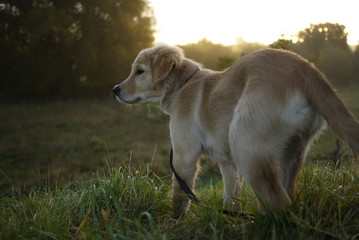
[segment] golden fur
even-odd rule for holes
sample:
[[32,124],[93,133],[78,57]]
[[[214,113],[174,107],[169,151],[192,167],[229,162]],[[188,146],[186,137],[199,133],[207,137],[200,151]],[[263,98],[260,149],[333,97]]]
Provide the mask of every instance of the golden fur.
[[[307,61],[295,54],[285,51],[268,49],[249,54],[235,62],[230,68],[222,72],[217,72],[201,69],[200,65],[184,57],[182,49],[166,45],[160,45],[141,51],[135,61],[130,76],[113,89],[118,99],[129,104],[148,102],[157,103],[170,117],[170,132],[174,155],[174,168],[192,190],[198,171],[198,156],[205,153],[212,159],[218,162],[224,180],[224,203],[233,205],[233,198],[239,197],[243,177],[257,194],[262,204],[278,210],[290,205],[293,198],[295,180],[311,143],[325,125],[325,121],[352,149],[357,155],[359,151],[359,123],[342,102],[324,76]],[[173,184],[173,207],[176,214],[184,214],[188,208],[189,200],[182,192],[175,178]]]

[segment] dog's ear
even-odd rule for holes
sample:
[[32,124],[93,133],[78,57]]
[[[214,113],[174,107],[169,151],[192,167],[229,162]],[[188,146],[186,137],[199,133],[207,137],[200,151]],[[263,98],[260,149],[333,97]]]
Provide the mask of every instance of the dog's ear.
[[181,49],[177,47],[175,47],[164,45],[158,45],[156,50],[157,50],[153,56],[152,63],[152,64],[154,83],[157,83],[165,79],[173,69],[180,66],[182,62],[183,58],[183,53]]

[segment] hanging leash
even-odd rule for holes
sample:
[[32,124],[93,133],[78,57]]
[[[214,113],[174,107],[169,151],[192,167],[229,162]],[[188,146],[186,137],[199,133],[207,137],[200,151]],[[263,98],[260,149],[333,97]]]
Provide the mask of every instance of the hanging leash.
[[[204,206],[204,205],[197,197],[188,186],[184,181],[178,174],[175,170],[174,166],[173,165],[173,149],[171,146],[170,157],[170,166],[173,173],[175,177],[181,188],[188,198],[198,205]],[[250,213],[240,212],[223,209],[218,211],[223,214],[237,217],[242,217],[253,218],[253,215]],[[214,210],[208,207],[204,207],[210,210]]]
[[173,164],[173,150],[171,146],[170,157],[170,166],[175,177],[180,186],[187,196],[194,202],[199,205],[203,204],[201,202],[191,190],[178,174],[175,170]]

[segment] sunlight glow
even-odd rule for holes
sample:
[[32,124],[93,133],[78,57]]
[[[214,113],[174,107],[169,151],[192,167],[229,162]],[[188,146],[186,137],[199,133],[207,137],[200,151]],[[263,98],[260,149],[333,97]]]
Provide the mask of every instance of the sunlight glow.
[[181,44],[194,43],[204,38],[216,43],[221,43],[227,45],[235,44],[238,38],[242,38],[248,42],[257,42],[269,44],[275,41],[283,35],[287,38],[295,36],[297,32],[314,24],[329,22],[343,24],[349,34],[348,39],[348,43],[352,45],[357,45],[359,40],[359,15],[355,6],[357,5],[355,0],[343,0],[339,2],[336,0],[304,0],[300,1],[280,0],[253,0],[249,1],[237,0],[150,0],[149,2],[153,8],[157,22],[156,31],[156,42],[163,42],[171,44]]

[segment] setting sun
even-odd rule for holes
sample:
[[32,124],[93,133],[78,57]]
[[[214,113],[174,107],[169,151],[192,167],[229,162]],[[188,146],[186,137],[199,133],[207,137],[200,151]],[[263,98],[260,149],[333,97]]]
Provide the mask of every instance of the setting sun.
[[323,23],[327,22],[344,24],[348,33],[348,43],[351,45],[357,45],[359,40],[359,14],[354,6],[356,1],[344,0],[340,2],[331,0],[322,0],[312,1],[306,0],[299,2],[282,0],[266,1],[259,0],[251,1],[221,0],[223,1],[205,0],[149,0],[150,3],[153,8],[156,21],[156,42],[163,42],[171,44],[184,44],[197,42],[201,39],[205,38],[215,43],[221,43],[227,45],[235,44],[238,38],[242,38],[246,41],[251,42],[257,42],[269,44],[275,41],[283,35],[286,38],[292,38],[299,31],[307,27],[311,24]]

